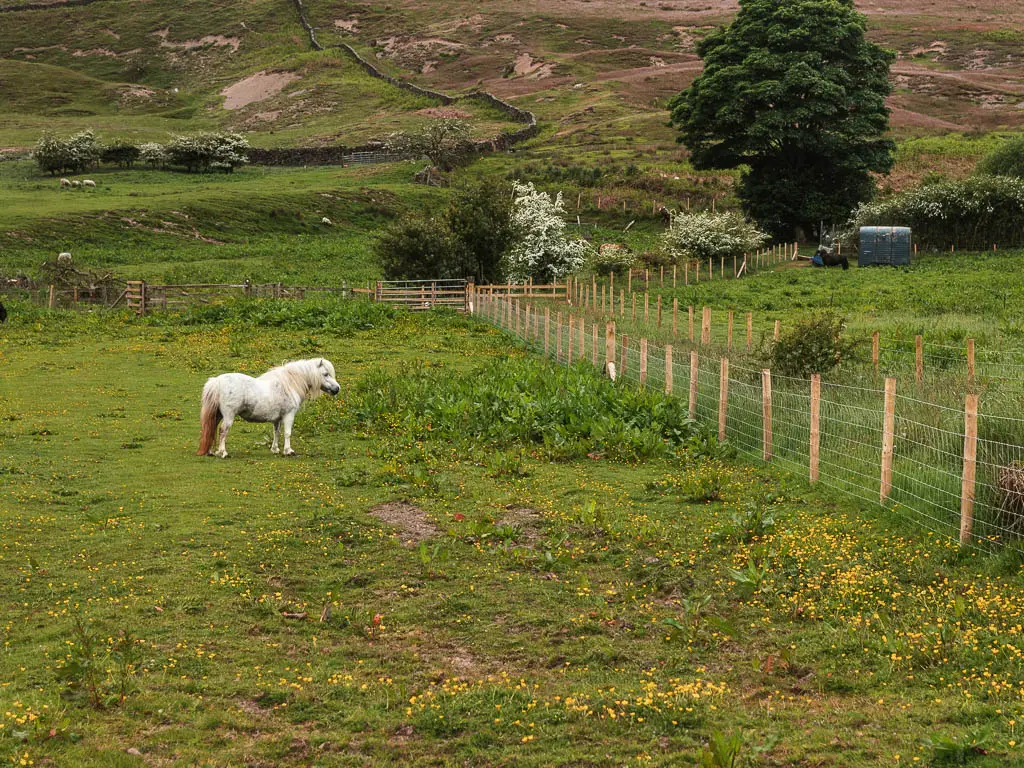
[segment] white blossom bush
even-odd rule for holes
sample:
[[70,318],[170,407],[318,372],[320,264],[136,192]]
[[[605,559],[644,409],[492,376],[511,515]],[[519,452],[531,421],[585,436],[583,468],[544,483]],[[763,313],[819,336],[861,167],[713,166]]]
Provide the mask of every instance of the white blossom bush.
[[856,243],[860,226],[909,226],[918,245],[925,249],[948,250],[950,246],[968,250],[988,250],[995,244],[1006,247],[1024,247],[1024,179],[998,176],[977,176],[959,180],[923,185],[886,199],[862,204],[853,212],[842,236],[845,241]]
[[564,205],[560,191],[553,200],[549,194],[536,190],[532,183],[513,182],[513,222],[521,237],[506,256],[504,273],[508,282],[521,283],[531,278],[538,281],[557,280],[581,269],[595,251],[585,240],[567,240],[564,235],[566,226]]
[[40,170],[53,174],[82,172],[98,163],[102,152],[102,148],[93,130],[86,130],[63,139],[51,133],[44,133],[38,141],[33,150],[32,155]]
[[183,166],[190,172],[212,169],[231,172],[237,167],[248,163],[249,144],[242,135],[234,133],[222,133],[202,132],[197,134],[174,136],[165,147],[169,164]]
[[154,168],[165,168],[169,161],[169,155],[164,145],[156,142],[147,142],[139,145],[139,160],[143,163]]
[[740,257],[765,245],[770,240],[769,236],[735,212],[710,212],[682,213],[671,210],[669,227],[661,237],[661,247],[676,261],[717,259],[723,257]]

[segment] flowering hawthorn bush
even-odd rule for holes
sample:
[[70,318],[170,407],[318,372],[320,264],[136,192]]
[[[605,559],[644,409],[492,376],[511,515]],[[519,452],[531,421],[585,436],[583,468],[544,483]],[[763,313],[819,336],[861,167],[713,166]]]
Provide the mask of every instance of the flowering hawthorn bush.
[[506,256],[505,273],[508,280],[515,283],[524,282],[532,277],[536,280],[558,279],[581,269],[593,252],[592,246],[584,240],[567,240],[563,234],[566,227],[564,203],[560,191],[553,200],[549,194],[536,190],[533,184],[513,182],[514,203],[512,216],[514,224],[520,233],[520,238]]
[[710,212],[686,213],[670,212],[670,225],[662,237],[662,245],[675,261],[691,259],[705,260],[713,258],[740,256],[760,248],[768,242],[769,236],[747,221],[739,213],[731,212],[716,213]]
[[860,226],[910,226],[917,241],[922,248],[947,250],[951,245],[961,249],[988,250],[993,243],[1007,247],[1024,246],[1024,179],[998,176],[976,176],[960,180],[923,185],[887,199],[863,204],[852,213],[843,236],[845,240],[856,242]]

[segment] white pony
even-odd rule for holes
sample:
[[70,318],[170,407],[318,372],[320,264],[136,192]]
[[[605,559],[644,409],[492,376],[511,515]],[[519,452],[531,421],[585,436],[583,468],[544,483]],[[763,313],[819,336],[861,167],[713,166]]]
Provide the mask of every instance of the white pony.
[[198,456],[211,453],[218,422],[221,422],[218,450],[212,454],[222,458],[227,458],[226,438],[236,415],[249,422],[270,423],[274,425],[272,452],[279,453],[278,437],[283,428],[284,436],[283,455],[295,455],[289,440],[295,416],[304,401],[318,396],[321,391],[336,395],[340,390],[332,363],[323,357],[290,362],[272,369],[258,378],[239,373],[229,373],[209,378],[203,389],[201,413],[201,434]]

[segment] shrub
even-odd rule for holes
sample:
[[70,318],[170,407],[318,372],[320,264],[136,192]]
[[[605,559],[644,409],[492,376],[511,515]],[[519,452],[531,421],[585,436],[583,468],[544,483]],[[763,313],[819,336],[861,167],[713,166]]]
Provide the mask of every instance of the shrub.
[[116,141],[103,147],[101,155],[101,160],[106,163],[115,164],[123,168],[131,168],[138,159],[140,155],[140,149],[130,142],[123,140],[116,140]]
[[202,132],[197,134],[175,136],[165,147],[169,164],[183,166],[190,172],[210,170],[221,170],[225,172],[231,172],[236,168],[248,162],[249,143],[242,135],[234,133],[220,133]]
[[1008,176],[1018,178],[1024,178],[1024,133],[1010,139],[986,155],[977,165],[977,172],[986,175]]
[[919,246],[925,249],[948,250],[951,245],[967,250],[987,250],[995,243],[1007,247],[1024,247],[1024,178],[980,175],[961,180],[936,183],[918,187],[890,198],[862,205],[855,210],[841,238],[855,244],[860,227],[873,225],[910,227]]
[[450,229],[441,218],[412,215],[394,222],[383,231],[376,241],[375,250],[381,262],[385,276],[390,279],[457,279],[466,277],[466,267],[462,259],[462,251],[458,246]]
[[853,344],[842,337],[845,324],[845,319],[831,311],[813,314],[800,319],[781,333],[779,339],[772,342],[764,355],[766,367],[779,374],[794,377],[807,377],[814,373],[823,374],[830,371],[853,351]]
[[671,255],[675,261],[694,259],[702,261],[724,257],[740,257],[759,248],[768,242],[769,236],[747,221],[739,214],[734,212],[714,213],[710,212],[684,213],[672,211],[670,215],[670,225],[661,238],[662,248]]
[[536,190],[532,183],[522,184],[513,181],[514,202],[512,219],[521,237],[506,256],[504,273],[510,282],[525,282],[531,278],[540,282],[558,279],[579,270],[593,254],[593,248],[583,240],[568,240],[563,236],[566,226],[564,205],[560,191],[553,200],[549,194]]
[[65,138],[61,138],[51,133],[43,133],[34,148],[32,155],[40,170],[56,175],[62,173],[74,173],[81,172],[96,164],[100,160],[101,149],[94,132],[90,129]]
[[603,245],[595,252],[590,260],[590,265],[594,272],[601,275],[608,275],[614,272],[618,273],[632,266],[636,261],[636,255],[624,246],[610,243]]
[[518,238],[519,232],[513,218],[512,187],[508,184],[482,179],[456,188],[452,200],[444,214],[444,220],[450,231],[456,247],[461,251],[463,276],[474,276],[479,284],[503,280],[502,269],[503,260]]
[[166,167],[169,161],[169,155],[164,145],[153,142],[142,143],[138,148],[139,152],[138,159],[150,167],[162,169]]

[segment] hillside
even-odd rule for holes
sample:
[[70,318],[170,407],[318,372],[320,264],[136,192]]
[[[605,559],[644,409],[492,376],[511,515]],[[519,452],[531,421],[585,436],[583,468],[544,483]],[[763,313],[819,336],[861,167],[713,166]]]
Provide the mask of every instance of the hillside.
[[[0,121],[0,146],[26,146],[46,126],[67,130],[83,124],[148,137],[191,128],[220,126],[250,132],[256,145],[359,143],[430,115],[432,104],[369,78],[348,59],[333,52],[314,54],[293,1],[226,2],[106,0],[30,3],[0,1],[0,97],[10,106]],[[320,44],[349,43],[395,75],[434,88],[457,93],[482,87],[538,113],[550,138],[568,142],[601,142],[628,137],[649,145],[673,140],[664,120],[664,101],[686,86],[700,70],[695,42],[735,11],[734,1],[673,2],[556,0],[524,3],[398,0],[387,5],[348,0],[310,0],[303,5]],[[893,129],[897,136],[1014,129],[1024,125],[1024,8],[1007,0],[985,0],[967,5],[942,2],[884,0],[857,4],[869,16],[870,37],[900,54],[893,71]],[[500,115],[476,115],[469,106],[465,113],[482,119],[481,132],[500,128]]]

